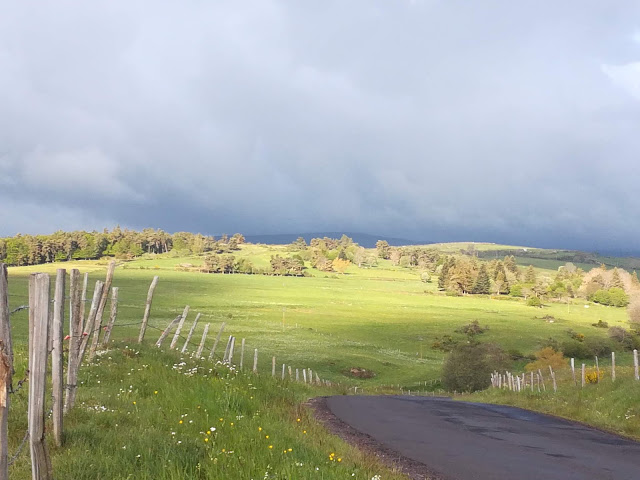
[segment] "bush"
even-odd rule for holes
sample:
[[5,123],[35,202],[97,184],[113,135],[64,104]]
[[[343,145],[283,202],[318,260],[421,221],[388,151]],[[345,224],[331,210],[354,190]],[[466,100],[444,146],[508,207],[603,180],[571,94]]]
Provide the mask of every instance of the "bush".
[[601,319],[596,323],[594,323],[591,325],[597,328],[608,328],[608,322],[603,321]]
[[529,306],[541,308],[542,307],[542,303],[540,299],[540,298],[533,296],[528,299],[527,300],[526,304]]
[[592,356],[603,357],[610,354],[612,350],[612,346],[610,342],[605,339],[595,338],[587,338],[584,342],[586,346],[590,351]]
[[622,307],[626,307],[629,303],[629,298],[626,294],[623,289],[614,287],[609,289],[601,289],[597,291],[591,296],[591,300],[596,303],[609,306]]
[[456,332],[465,334],[470,337],[474,337],[475,336],[486,332],[490,327],[482,327],[477,320],[473,320],[473,321],[457,330]]
[[563,355],[563,353],[551,347],[545,347],[535,353],[535,360],[525,366],[526,371],[537,371],[538,369],[547,370],[550,365],[555,370],[557,370],[566,367],[566,361]]
[[456,346],[447,357],[443,366],[442,381],[444,388],[450,391],[471,392],[483,389],[489,386],[491,373],[497,370],[503,370],[508,368],[510,363],[508,357],[498,345],[486,343],[471,343]]
[[592,353],[589,348],[585,343],[574,340],[568,340],[563,342],[561,346],[561,350],[566,357],[570,357],[583,359],[592,357]]
[[430,276],[429,272],[422,272],[420,276],[421,277],[421,281],[425,283],[430,283],[431,281],[431,274]]

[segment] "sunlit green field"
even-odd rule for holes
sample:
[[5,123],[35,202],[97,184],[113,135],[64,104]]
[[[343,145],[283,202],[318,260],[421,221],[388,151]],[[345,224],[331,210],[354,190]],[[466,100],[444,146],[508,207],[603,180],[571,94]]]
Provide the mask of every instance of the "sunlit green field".
[[[128,325],[141,321],[148,287],[154,275],[161,277],[155,293],[150,324],[160,330],[188,305],[192,308],[183,335],[197,313],[203,313],[194,337],[198,340],[205,324],[210,322],[209,347],[221,323],[227,322],[225,335],[234,334],[238,339],[245,338],[249,349],[258,348],[260,369],[271,369],[271,356],[276,356],[278,363],[313,369],[329,380],[366,386],[396,385],[407,388],[426,381],[431,384],[439,378],[444,353],[430,348],[437,336],[450,334],[473,319],[491,328],[482,339],[498,343],[507,350],[514,349],[526,355],[536,351],[542,342],[550,337],[565,338],[567,329],[571,328],[590,337],[604,336],[607,332],[590,326],[601,319],[611,326],[626,324],[626,310],[592,304],[586,309],[583,301],[576,300],[571,303],[549,303],[542,309],[529,307],[520,299],[479,296],[449,297],[437,291],[435,277],[433,283],[422,283],[417,271],[393,266],[383,260],[376,268],[362,269],[351,266],[344,275],[311,271],[312,277],[276,277],[272,276],[203,274],[196,271],[177,271],[176,266],[187,264],[198,266],[203,260],[199,257],[173,258],[167,255],[125,263],[117,268],[114,283],[120,290],[118,323],[113,333],[113,339],[137,339],[138,325]],[[12,307],[26,302],[28,273],[36,271],[54,272],[56,268],[75,268],[90,272],[90,285],[104,277],[105,263],[77,262],[10,269],[10,286]],[[255,263],[268,261],[270,255],[282,248],[248,245],[241,251]],[[353,366],[374,371],[376,377],[369,379],[353,379],[343,373]],[[27,312],[19,312],[13,318],[18,336],[26,333]],[[149,341],[155,341],[160,331],[150,328],[147,334]],[[552,324],[541,317],[555,316]]]

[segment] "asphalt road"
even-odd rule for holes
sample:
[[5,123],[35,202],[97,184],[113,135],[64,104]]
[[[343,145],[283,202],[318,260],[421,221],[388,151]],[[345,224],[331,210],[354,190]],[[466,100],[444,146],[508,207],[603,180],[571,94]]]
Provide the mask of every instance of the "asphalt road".
[[336,396],[327,399],[327,405],[334,415],[360,432],[368,434],[386,447],[423,464],[448,479],[465,480],[608,480],[640,479],[640,443],[566,421],[516,408],[484,404],[465,403],[442,398],[398,396]]

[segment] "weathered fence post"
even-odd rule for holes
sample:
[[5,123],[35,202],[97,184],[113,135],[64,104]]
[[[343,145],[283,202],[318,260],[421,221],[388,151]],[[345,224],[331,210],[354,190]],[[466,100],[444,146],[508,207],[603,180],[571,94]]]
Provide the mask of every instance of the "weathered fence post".
[[106,276],[96,315],[94,334],[89,359],[91,360],[94,358],[96,349],[99,342],[99,337],[101,332],[103,315],[110,292],[116,265],[115,259],[109,263]]
[[202,335],[201,341],[198,347],[196,355],[197,358],[201,358],[202,353],[204,348],[206,339],[208,332],[210,324],[206,324]]
[[85,331],[85,318],[86,310],[87,294],[89,278],[89,273],[85,273],[83,280],[83,286],[81,295],[81,301],[82,307],[80,321],[80,327],[81,333]]
[[543,391],[547,392],[546,391],[546,387],[544,382],[544,378],[541,369],[538,369],[538,373],[542,384]]
[[634,372],[635,381],[636,380],[640,380],[639,370],[638,357],[638,353],[637,349],[634,349],[633,352]]
[[581,385],[583,389],[586,384],[586,378],[585,369],[585,365],[583,362],[581,369],[581,378],[582,376]]
[[186,320],[189,310],[189,305],[186,305],[184,309],[181,317],[177,327],[173,338],[170,344],[170,349],[174,349],[176,345],[180,335],[183,326]]
[[254,356],[253,369],[253,373],[257,373],[258,371],[258,348],[254,349]]
[[215,359],[214,358],[215,351],[219,342],[224,329],[226,325],[226,322],[223,322],[217,335],[211,350],[208,359],[209,357],[209,360]]
[[274,355],[272,358],[272,377],[275,377],[276,369],[276,358]]
[[575,363],[574,358],[571,358],[570,361],[571,365],[572,377],[575,385],[577,386],[577,383],[575,371]]
[[303,371],[303,377],[305,385],[307,382],[307,372],[306,368],[303,368],[302,373]]
[[64,399],[63,355],[63,325],[65,301],[65,293],[66,269],[58,269],[56,277],[53,312],[53,319],[52,334],[53,338],[52,349],[52,385],[53,407],[52,405],[53,430],[55,441],[57,446],[62,446],[63,436],[63,403]]
[[321,384],[321,381],[318,374],[317,375],[317,371],[315,374],[316,378],[316,382],[317,384]]
[[192,337],[201,315],[202,314],[198,313],[191,327],[186,340],[181,350],[181,353],[185,353],[185,352],[190,341]]
[[177,317],[170,322],[166,328],[162,333],[159,338],[155,345],[159,348],[160,348],[163,342],[170,332],[173,327],[180,321],[182,315],[178,315]]
[[107,325],[103,339],[103,345],[107,345],[110,339],[111,333],[117,318],[118,298],[119,287],[112,287],[112,291],[110,309],[110,314],[109,321]]
[[65,399],[64,413],[66,413],[74,406],[77,384],[77,379],[79,363],[79,356],[80,346],[82,339],[82,328],[84,304],[81,299],[82,291],[80,283],[80,273],[78,269],[72,269],[70,276],[70,306],[69,329],[69,346],[67,374],[67,387]]
[[285,367],[286,367],[284,363],[282,365],[282,369],[281,380],[284,380],[285,378]]
[[295,381],[298,382],[299,382],[299,370],[297,367],[295,370]]
[[557,391],[557,387],[555,375],[551,366],[549,365],[550,374],[552,379],[553,386],[554,392],[555,394]]
[[44,434],[45,406],[48,335],[50,283],[48,274],[37,273],[30,276],[29,284],[30,296],[30,314],[32,321],[29,335],[32,339],[29,363],[29,393],[28,424],[32,469],[32,479],[37,480],[47,480],[52,478],[51,465]]
[[83,337],[80,349],[79,360],[79,364],[81,364],[92,333],[95,327],[95,322],[99,300],[101,297],[103,286],[103,281],[97,280],[95,285],[92,302],[89,314],[86,320],[85,328],[85,332],[83,332]]
[[244,361],[245,343],[245,338],[242,338],[241,343],[241,347],[240,366],[241,371],[243,368]]
[[293,377],[292,372],[292,368],[289,364],[288,368],[289,378],[292,379]]
[[229,352],[233,336],[234,335],[230,335],[227,343],[223,357],[223,363],[228,363],[228,360]]
[[530,373],[531,393],[532,392],[534,392],[534,375],[532,370]]
[[615,352],[611,352],[611,373],[612,381],[613,383],[616,379],[616,374],[615,370],[616,366],[615,361]]
[[596,379],[596,383],[599,383],[599,379],[600,375],[599,365],[598,356],[595,356],[596,373],[597,377]]
[[4,480],[8,480],[8,416],[10,404],[9,394],[12,384],[13,364],[12,345],[10,319],[8,299],[8,278],[6,265],[0,262],[0,479]]
[[231,366],[233,357],[235,344],[235,336],[232,336],[230,347],[229,349],[228,362]]
[[150,314],[152,302],[154,291],[158,283],[159,278],[158,276],[154,276],[149,289],[146,301],[145,308],[138,340],[138,343],[142,343],[144,338]]

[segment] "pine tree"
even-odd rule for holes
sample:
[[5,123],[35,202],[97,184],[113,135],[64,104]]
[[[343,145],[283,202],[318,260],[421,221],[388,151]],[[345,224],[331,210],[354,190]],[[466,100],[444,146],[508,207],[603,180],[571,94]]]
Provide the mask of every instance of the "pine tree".
[[534,269],[532,265],[529,265],[529,266],[526,271],[525,276],[525,283],[535,284],[536,282],[536,274]]
[[612,288],[619,288],[624,289],[624,285],[620,277],[619,272],[617,268],[614,268],[612,276],[612,278],[610,286]]
[[504,261],[504,265],[507,270],[513,273],[517,273],[518,270],[515,258],[513,255],[509,255],[511,256],[505,256]]
[[473,286],[472,293],[477,294],[489,294],[491,286],[490,279],[486,268],[486,264],[482,262],[480,269]]
[[637,272],[634,270],[633,274],[631,276],[631,280],[633,284],[637,286],[638,284],[639,286],[640,282],[638,278]]
[[438,282],[438,287],[441,291],[445,289],[448,282],[449,274],[449,258],[445,257],[439,277]]

